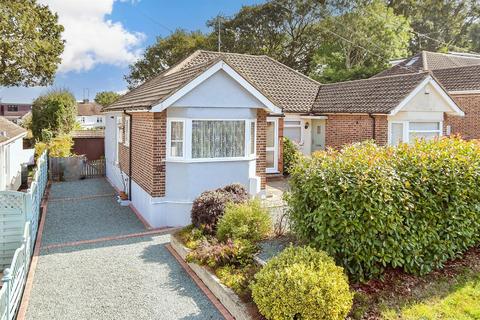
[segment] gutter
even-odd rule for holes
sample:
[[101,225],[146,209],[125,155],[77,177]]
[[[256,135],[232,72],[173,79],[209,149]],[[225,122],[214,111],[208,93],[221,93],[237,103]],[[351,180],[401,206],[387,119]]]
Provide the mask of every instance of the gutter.
[[131,197],[132,191],[132,148],[133,150],[132,141],[132,132],[133,118],[131,114],[126,112],[127,111],[123,110],[123,113],[129,116],[129,142],[129,179],[128,200],[132,201],[132,195]]
[[372,120],[372,138],[376,143],[376,119],[373,115],[372,113],[368,113],[368,115]]

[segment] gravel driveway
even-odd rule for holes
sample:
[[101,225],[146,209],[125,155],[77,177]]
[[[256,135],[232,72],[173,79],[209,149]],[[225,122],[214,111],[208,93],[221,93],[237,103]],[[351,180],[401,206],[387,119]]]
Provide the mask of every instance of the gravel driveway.
[[[73,241],[88,240],[132,234],[147,231],[129,208],[120,207],[109,193],[114,194],[112,189],[102,178],[82,181],[59,183],[52,185],[49,202],[42,246],[35,274],[26,316],[27,319],[43,320],[66,319],[196,319],[223,319],[217,310],[166,249],[165,245],[169,242],[169,235],[149,235],[68,246],[62,244]],[[81,190],[75,194],[83,199],[62,200],[73,196],[65,190]],[[96,193],[105,195],[92,198]]]

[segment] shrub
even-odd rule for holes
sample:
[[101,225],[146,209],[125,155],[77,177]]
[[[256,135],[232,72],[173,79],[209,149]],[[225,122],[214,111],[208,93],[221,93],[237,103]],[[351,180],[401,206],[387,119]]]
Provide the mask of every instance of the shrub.
[[180,239],[187,248],[193,249],[197,248],[201,241],[206,240],[207,240],[206,237],[201,230],[196,228],[192,225],[190,225],[185,227],[177,233]]
[[231,203],[227,205],[224,215],[219,219],[217,227],[217,238],[224,241],[229,238],[236,240],[239,239],[244,239],[252,242],[256,242],[264,238],[271,230],[271,218],[268,212],[263,208],[258,200],[253,200],[246,203],[235,204]]
[[234,240],[229,239],[225,242],[219,242],[216,238],[211,238],[213,239],[201,241],[199,245],[187,255],[187,261],[197,263],[201,265],[205,265],[215,269],[219,267],[228,265],[233,266],[246,266],[252,263],[254,255],[256,251],[256,247],[249,242],[244,240]]
[[289,216],[292,228],[303,240],[335,257],[337,262],[345,267],[352,279],[361,281],[381,275],[387,266],[399,267],[408,272],[422,275],[442,266],[445,261],[455,257],[480,242],[480,145],[474,141],[467,142],[457,138],[447,138],[436,141],[418,141],[411,145],[403,144],[397,147],[379,147],[370,142],[349,146],[340,151],[317,152],[311,159],[303,159],[294,167],[290,181],[291,193],[286,197],[290,208]]
[[239,203],[246,202],[248,199],[248,194],[246,190],[242,185],[234,184],[216,190],[203,192],[200,196],[195,199],[192,206],[191,215],[192,222],[194,226],[203,230],[207,234],[215,234],[218,219],[224,214],[225,208],[228,202]]
[[291,170],[295,163],[301,155],[301,153],[299,150],[298,146],[290,139],[284,136],[283,141],[283,168],[284,174],[290,174],[290,170]]
[[347,279],[341,267],[336,266],[332,258],[325,253],[309,247],[299,248],[289,247],[268,262],[265,267],[256,274],[254,282],[251,286],[253,299],[262,315],[269,319],[294,319],[311,320],[326,319],[331,320],[344,319],[352,307],[353,295],[349,290]]
[[225,285],[230,288],[238,295],[242,297],[248,296],[249,292],[249,285],[258,271],[259,267],[255,264],[251,264],[246,266],[240,267],[229,266],[229,265],[218,268],[215,273],[221,282]]
[[47,149],[50,157],[67,157],[71,155],[71,151],[73,144],[73,140],[70,136],[66,135],[62,135],[52,139],[48,142],[37,142],[35,145],[35,153],[37,157],[41,155],[43,151]]

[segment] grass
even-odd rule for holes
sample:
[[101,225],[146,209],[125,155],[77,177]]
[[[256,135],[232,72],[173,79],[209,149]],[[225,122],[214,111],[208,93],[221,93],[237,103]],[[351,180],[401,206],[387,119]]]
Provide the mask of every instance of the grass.
[[408,275],[398,270],[390,270],[382,281],[375,280],[363,285],[354,285],[355,295],[355,302],[350,317],[352,319],[417,320],[461,320],[480,319],[480,248],[471,249],[461,258],[446,264],[445,268],[433,272],[423,277]]

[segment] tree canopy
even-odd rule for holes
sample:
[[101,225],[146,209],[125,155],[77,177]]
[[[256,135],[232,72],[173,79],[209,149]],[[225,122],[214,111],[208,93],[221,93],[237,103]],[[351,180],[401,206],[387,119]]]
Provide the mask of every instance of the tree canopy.
[[32,109],[31,129],[33,136],[36,141],[48,142],[54,138],[65,134],[69,134],[73,129],[76,123],[76,116],[77,112],[76,105],[76,101],[72,93],[66,90],[54,90],[44,95],[40,96],[33,102]]
[[11,0],[1,0],[0,5],[0,86],[43,86],[52,84],[58,65],[61,61],[60,56],[64,49],[64,41],[60,38],[64,28],[58,22],[58,16],[50,11],[46,5],[37,4],[35,0],[25,0],[21,1]]
[[95,102],[103,106],[107,106],[113,103],[118,100],[121,95],[115,92],[111,91],[103,91],[97,93],[94,99]]
[[476,0],[270,0],[263,3],[244,7],[231,17],[216,17],[206,22],[211,31],[207,33],[178,30],[166,37],[157,39],[157,43],[146,49],[144,57],[130,67],[130,72],[126,78],[131,88],[165,70],[198,49],[217,50],[217,39],[219,32],[221,37],[221,51],[254,54],[265,54],[303,73],[314,77],[324,82],[331,82],[363,78],[368,77],[388,67],[388,61],[397,58],[403,58],[416,53],[421,50],[440,51],[480,51],[480,2]]

